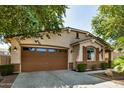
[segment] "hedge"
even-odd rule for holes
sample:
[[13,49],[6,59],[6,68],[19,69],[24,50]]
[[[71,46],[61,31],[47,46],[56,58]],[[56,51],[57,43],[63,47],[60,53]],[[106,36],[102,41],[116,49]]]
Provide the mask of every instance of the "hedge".
[[78,64],[77,67],[78,72],[85,72],[87,67],[87,64]]
[[6,65],[0,65],[0,72],[2,76],[11,75],[14,71],[14,65],[10,64]]
[[101,63],[101,68],[104,70],[108,67],[108,63]]

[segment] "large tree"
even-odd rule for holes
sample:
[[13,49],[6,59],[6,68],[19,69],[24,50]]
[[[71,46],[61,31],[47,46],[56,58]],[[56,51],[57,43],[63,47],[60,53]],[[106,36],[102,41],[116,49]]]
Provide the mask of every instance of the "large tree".
[[[114,41],[113,45],[117,47],[114,48],[118,48],[120,50],[124,50],[124,6],[122,5],[109,5],[107,6],[99,6],[98,11],[98,12],[97,16],[93,18],[92,23],[92,27],[95,34],[101,37],[106,40],[110,40]],[[122,54],[123,55],[117,58],[113,61],[113,66],[115,70],[115,71],[120,72],[124,72],[124,55]]]
[[[93,30],[95,33],[97,35],[101,37],[106,40],[110,40],[114,41],[114,44],[120,43],[120,39],[121,40],[123,40],[124,34],[124,6],[122,5],[101,5],[103,6],[99,6],[98,11],[98,12],[97,16],[94,17],[92,21],[92,26]],[[124,45],[121,42],[122,46]],[[121,39],[120,38],[121,36]]]
[[39,33],[45,31],[50,32],[57,33],[63,26],[63,22],[64,22],[63,18],[65,15],[65,11],[66,13],[67,6],[62,5],[50,6],[49,5],[45,6],[41,5],[43,6],[0,6],[0,36],[4,38],[5,37],[13,37],[20,36],[22,38],[38,37],[42,37],[44,35]]

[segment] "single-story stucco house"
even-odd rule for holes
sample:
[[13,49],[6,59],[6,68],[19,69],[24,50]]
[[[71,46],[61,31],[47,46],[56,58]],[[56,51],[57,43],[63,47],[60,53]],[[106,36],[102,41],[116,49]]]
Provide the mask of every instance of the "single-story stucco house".
[[[15,71],[20,72],[42,71],[53,70],[57,70],[66,69],[71,70],[69,69],[75,70],[77,64],[86,63],[87,65],[87,69],[92,69],[90,68],[94,65],[96,65],[98,69],[100,68],[100,64],[103,62],[111,61],[111,50],[108,46],[110,45],[101,39],[86,31],[73,28],[69,27],[65,27],[67,28],[62,29],[61,35],[53,34],[50,35],[50,38],[46,37],[40,38],[30,38],[23,40],[19,40],[18,38],[20,37],[7,38],[7,39],[11,44],[11,64],[14,64],[15,66]],[[108,60],[107,61],[105,57],[107,57]],[[45,33],[47,32],[43,32],[41,33]]]

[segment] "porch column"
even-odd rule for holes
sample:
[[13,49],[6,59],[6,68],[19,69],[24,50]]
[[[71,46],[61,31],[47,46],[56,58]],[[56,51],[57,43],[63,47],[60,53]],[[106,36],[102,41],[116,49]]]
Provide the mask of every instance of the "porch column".
[[111,51],[108,52],[109,57],[108,62],[110,69],[111,67]]
[[99,48],[96,48],[96,62],[99,62]]
[[87,47],[83,46],[83,62],[86,62],[87,60]]

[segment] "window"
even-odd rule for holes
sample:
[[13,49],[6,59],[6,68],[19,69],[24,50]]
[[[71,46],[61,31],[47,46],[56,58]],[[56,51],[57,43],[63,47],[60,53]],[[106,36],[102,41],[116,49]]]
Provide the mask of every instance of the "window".
[[88,47],[87,50],[87,60],[94,61],[95,61],[95,48],[91,47]]
[[40,48],[36,47],[38,48],[27,47],[23,47],[23,51],[31,51],[31,52],[35,51],[44,53],[45,52],[66,52],[68,51],[63,49],[59,49],[47,48]]
[[35,48],[24,47],[23,50],[26,51],[31,51],[31,52],[35,51]]
[[67,52],[67,50],[61,49],[57,49],[57,52]]
[[48,52],[66,52],[66,50],[60,49],[48,49]]
[[55,49],[48,49],[48,52],[57,52],[57,50]]
[[46,52],[48,50],[45,48],[37,48],[37,50],[35,51],[42,52]]

